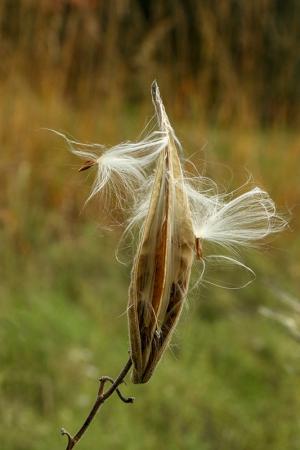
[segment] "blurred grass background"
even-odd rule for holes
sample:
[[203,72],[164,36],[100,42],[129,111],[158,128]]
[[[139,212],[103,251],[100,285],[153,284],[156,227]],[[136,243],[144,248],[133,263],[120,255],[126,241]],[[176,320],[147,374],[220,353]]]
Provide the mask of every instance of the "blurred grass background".
[[280,207],[290,216],[290,229],[269,244],[259,253],[248,253],[245,258],[257,272],[257,280],[244,290],[230,291],[211,287],[192,292],[170,350],[147,386],[127,386],[123,391],[138,398],[133,406],[125,406],[114,398],[107,403],[77,449],[105,449],[260,450],[298,450],[300,446],[300,346],[279,325],[261,316],[257,309],[263,305],[278,310],[282,307],[281,298],[287,295],[299,298],[300,259],[299,216],[300,173],[299,97],[300,75],[299,48],[299,24],[300,4],[295,0],[222,1],[170,0],[66,1],[2,0],[0,6],[0,184],[0,246],[1,250],[0,317],[0,448],[4,450],[40,450],[64,448],[66,444],[57,432],[62,425],[72,432],[81,424],[97,390],[97,378],[104,374],[115,376],[127,358],[127,323],[125,315],[130,268],[117,263],[114,253],[119,233],[103,231],[99,226],[101,210],[97,200],[83,208],[93,175],[76,173],[80,163],[69,154],[61,140],[40,128],[48,127],[71,134],[79,140],[111,144],[136,137],[152,114],[149,90],[152,79],[157,78],[171,118],[188,155],[193,155],[200,169],[229,189],[237,187],[252,173],[256,183],[267,189]]

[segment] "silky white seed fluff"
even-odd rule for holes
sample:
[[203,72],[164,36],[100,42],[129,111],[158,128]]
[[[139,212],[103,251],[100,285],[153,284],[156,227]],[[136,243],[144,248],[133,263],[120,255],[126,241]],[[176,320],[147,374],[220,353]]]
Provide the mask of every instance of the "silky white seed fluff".
[[231,194],[223,195],[207,195],[197,191],[189,184],[187,188],[191,206],[195,236],[205,241],[210,241],[221,246],[235,248],[233,247],[251,245],[271,234],[279,232],[287,225],[286,221],[280,217],[276,210],[275,204],[267,192],[257,187],[255,187],[235,197]]
[[68,138],[62,133],[53,131],[65,139],[71,152],[83,159],[92,161],[97,168],[96,176],[92,188],[91,192],[87,200],[88,201],[97,194],[103,192],[109,201],[112,194],[121,208],[126,200],[130,201],[135,199],[137,190],[147,181],[147,170],[154,162],[162,150],[166,146],[168,138],[167,133],[159,131],[153,131],[138,142],[125,142],[107,149],[103,146],[98,144],[83,144]]

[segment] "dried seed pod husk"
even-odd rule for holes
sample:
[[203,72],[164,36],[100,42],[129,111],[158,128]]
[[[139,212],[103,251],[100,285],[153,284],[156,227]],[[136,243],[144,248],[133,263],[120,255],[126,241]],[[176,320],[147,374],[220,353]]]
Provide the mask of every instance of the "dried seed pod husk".
[[170,125],[160,98],[156,83],[153,87],[153,98],[162,131],[167,131],[169,136],[167,144],[158,159],[148,212],[144,221],[141,236],[133,266],[129,291],[128,314],[131,354],[133,363],[132,382],[137,383],[144,383],[148,381],[168,344],[182,311],[188,288],[194,252],[194,236],[190,208],[184,188],[183,174],[176,144],[175,136]]

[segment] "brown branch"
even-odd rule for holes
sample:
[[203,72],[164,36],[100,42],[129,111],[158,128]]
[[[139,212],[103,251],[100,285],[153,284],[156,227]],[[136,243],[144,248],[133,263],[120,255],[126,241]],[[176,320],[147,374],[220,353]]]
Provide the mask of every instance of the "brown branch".
[[[126,403],[133,403],[134,399],[133,397],[125,398],[120,391],[119,386],[124,380],[132,365],[132,361],[130,357],[126,364],[116,379],[115,381],[110,377],[105,376],[100,378],[100,383],[97,398],[91,410],[83,424],[77,433],[72,437],[66,430],[62,428],[61,431],[62,435],[66,435],[68,439],[68,442],[66,450],[71,450],[76,445],[83,435],[94,418],[96,414],[104,402],[115,392],[116,392],[121,400]],[[104,393],[104,386],[107,381],[111,382],[112,384],[108,390]]]

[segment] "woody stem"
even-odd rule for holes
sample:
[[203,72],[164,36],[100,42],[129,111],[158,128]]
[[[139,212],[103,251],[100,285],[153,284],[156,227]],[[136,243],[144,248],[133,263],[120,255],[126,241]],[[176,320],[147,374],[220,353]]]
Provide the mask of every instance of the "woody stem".
[[[124,380],[130,369],[132,365],[132,361],[130,357],[129,359],[120,373],[117,378],[113,380],[109,377],[100,377],[100,383],[96,400],[83,424],[76,434],[72,436],[64,429],[61,430],[62,435],[66,435],[68,439],[66,450],[71,450],[78,442],[86,431],[98,411],[105,401],[116,391],[121,400],[126,403],[132,403],[135,399],[132,397],[127,398],[122,395],[118,387]],[[112,384],[108,390],[104,392],[104,386],[107,381],[111,382]]]

